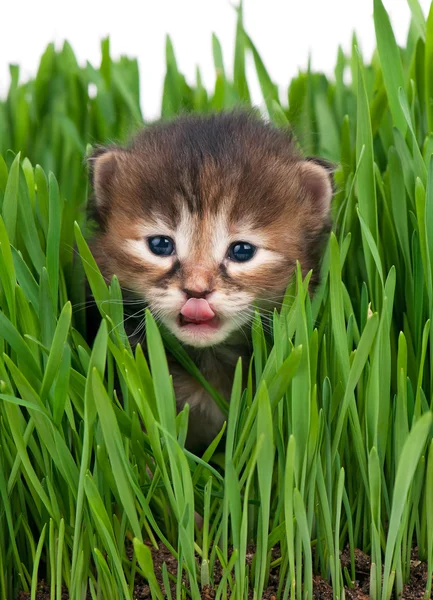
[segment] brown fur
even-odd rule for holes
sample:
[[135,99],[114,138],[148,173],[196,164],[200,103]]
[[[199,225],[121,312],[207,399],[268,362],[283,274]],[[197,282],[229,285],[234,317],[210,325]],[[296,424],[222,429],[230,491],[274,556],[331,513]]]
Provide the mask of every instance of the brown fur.
[[[280,302],[298,259],[304,272],[313,269],[312,287],[317,283],[323,244],[330,227],[329,208],[332,192],[328,166],[321,161],[303,159],[288,134],[244,112],[236,112],[207,116],[189,116],[148,127],[139,133],[126,148],[115,147],[98,150],[90,161],[92,182],[95,192],[93,212],[99,227],[91,247],[103,274],[109,278],[116,273],[122,286],[139,294],[154,313],[176,331],[174,323],[184,290],[194,290],[192,294],[216,294],[217,309],[226,320],[243,320],[239,327],[233,326],[215,348],[194,350],[194,358],[226,396],[236,356],[230,356],[229,364],[220,358],[228,352],[223,348],[238,343],[244,334],[245,312],[254,300],[268,300],[272,307]],[[190,424],[189,446],[194,448],[210,441],[222,423],[210,399],[187,375],[174,368],[174,381],[179,409],[193,396]],[[158,226],[174,232],[189,243],[187,255],[161,260],[146,260],[140,246],[147,244],[142,235],[153,223],[156,228],[152,235],[158,235]],[[259,237],[261,254],[254,263],[234,266],[216,247],[225,238],[256,243],[247,236]],[[248,357],[248,342],[239,352]],[[166,300],[173,297],[173,306]]]

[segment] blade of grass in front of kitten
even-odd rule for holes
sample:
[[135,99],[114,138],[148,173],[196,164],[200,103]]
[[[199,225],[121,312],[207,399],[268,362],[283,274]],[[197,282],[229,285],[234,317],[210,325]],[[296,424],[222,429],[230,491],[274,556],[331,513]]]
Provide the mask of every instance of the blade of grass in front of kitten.
[[15,158],[9,171],[9,173],[2,205],[2,216],[11,244],[15,243],[17,217],[18,213],[18,198],[19,186],[20,164],[20,153],[18,153]]
[[399,129],[404,137],[408,128],[399,102],[398,93],[399,88],[404,88],[404,79],[400,56],[400,52],[396,42],[388,15],[381,0],[374,0],[374,20],[378,50],[389,104],[394,123]]
[[139,563],[149,583],[151,590],[152,598],[156,598],[158,600],[163,600],[163,596],[155,575],[154,567],[151,552],[147,545],[143,544],[139,539],[135,538],[133,540],[134,551],[137,557]]
[[46,264],[50,285],[51,294],[55,309],[57,308],[59,272],[59,252],[61,229],[61,223],[63,206],[57,181],[52,173],[49,177],[49,221],[47,239],[47,262]]
[[237,23],[235,44],[234,65],[234,85],[237,91],[240,100],[244,103],[250,104],[250,97],[247,79],[246,77],[245,56],[246,39],[243,24],[243,9],[242,0],[236,10],[238,14]]
[[88,280],[94,297],[100,311],[103,316],[107,313],[107,309],[109,301],[109,295],[107,286],[94,258],[93,257],[77,223],[75,223],[75,236],[78,248],[84,268]]
[[3,290],[6,297],[7,306],[9,311],[9,316],[12,323],[16,323],[15,289],[16,283],[16,277],[14,264],[12,254],[12,250],[3,219],[0,216],[0,248],[1,252],[0,261],[0,274]]
[[267,561],[267,549],[271,496],[271,488],[273,472],[274,458],[274,445],[272,421],[272,414],[270,402],[265,383],[262,383],[257,392],[258,396],[258,406],[257,437],[258,443],[261,443],[261,450],[257,458],[257,464],[258,484],[260,499],[260,512],[261,514],[259,522],[261,527],[258,537],[260,545],[257,549],[255,576],[255,588],[257,592],[257,596],[261,597],[265,582],[265,577]]
[[146,338],[149,356],[150,366],[154,383],[154,388],[158,412],[160,417],[162,426],[172,435],[175,436],[175,403],[173,389],[171,379],[168,368],[167,360],[159,331],[153,318],[149,310],[146,310]]
[[31,600],[36,600],[37,585],[39,580],[38,576],[39,564],[41,559],[42,551],[45,539],[46,526],[45,524],[40,535],[36,552],[34,559],[34,563],[32,576]]
[[135,536],[141,541],[141,529],[135,508],[135,504],[131,488],[125,470],[125,466],[128,462],[126,456],[121,440],[121,436],[112,406],[97,370],[95,368],[91,374],[94,399],[111,464],[115,481],[122,504],[132,528]]
[[116,575],[119,581],[124,594],[124,599],[128,600],[130,597],[127,584],[118,551],[116,547],[115,538],[111,523],[100,494],[92,476],[88,473],[85,480],[85,491],[89,504],[94,523],[103,543],[107,553],[114,565]]
[[433,84],[432,79],[430,76],[433,66],[433,5],[430,5],[426,28],[426,32],[425,55],[424,59],[425,79],[425,104],[429,131],[433,131]]
[[[378,239],[377,205],[375,179],[374,176],[374,165],[373,142],[369,109],[364,77],[360,59],[358,57],[358,97],[357,120],[356,153],[358,163],[362,152],[362,160],[358,166],[357,185],[357,191],[359,207],[359,212],[364,219],[375,241]],[[373,262],[373,258],[367,244],[365,242],[363,237],[363,246],[367,271],[369,280],[370,295],[373,295],[375,291],[375,280],[376,276]]]
[[255,65],[256,71],[259,81],[264,101],[265,101],[269,114],[272,114],[272,104],[275,103],[279,104],[278,89],[272,81],[258,52],[256,47],[249,36],[244,31],[243,35],[247,46],[252,53]]
[[71,304],[68,302],[63,308],[58,321],[47,363],[45,367],[44,376],[42,382],[40,393],[41,399],[43,402],[51,387],[62,360],[64,345],[68,335],[71,322],[72,312]]
[[422,9],[420,3],[419,5],[419,0],[408,0],[408,4],[411,11],[413,21],[421,38],[425,41],[426,35],[426,20]]
[[425,445],[430,430],[432,425],[432,417],[430,413],[425,413],[418,421],[412,429],[402,449],[396,475],[393,500],[387,540],[387,546],[385,555],[382,600],[387,600],[387,593],[389,581],[391,574],[391,568],[400,527],[402,514],[404,509],[408,491],[411,482],[418,462]]

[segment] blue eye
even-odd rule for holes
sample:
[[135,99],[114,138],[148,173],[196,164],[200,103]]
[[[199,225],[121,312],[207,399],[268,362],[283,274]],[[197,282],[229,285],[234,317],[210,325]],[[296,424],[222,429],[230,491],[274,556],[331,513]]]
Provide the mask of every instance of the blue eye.
[[163,256],[169,256],[174,254],[174,243],[172,239],[167,237],[161,236],[154,236],[148,238],[148,242],[149,248],[154,255]]
[[256,247],[254,245],[244,242],[239,241],[232,244],[229,248],[228,253],[228,257],[232,260],[238,262],[245,262],[250,260],[254,255],[256,251]]

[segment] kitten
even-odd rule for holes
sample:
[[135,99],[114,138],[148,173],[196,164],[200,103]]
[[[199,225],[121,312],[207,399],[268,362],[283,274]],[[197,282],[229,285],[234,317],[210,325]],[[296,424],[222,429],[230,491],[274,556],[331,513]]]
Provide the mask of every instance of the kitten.
[[[186,347],[206,378],[228,399],[237,358],[242,355],[246,364],[251,353],[247,328],[254,314],[253,302],[265,303],[268,310],[279,306],[298,259],[305,273],[313,268],[312,286],[316,285],[323,244],[330,227],[329,213],[332,191],[330,173],[325,162],[302,158],[289,135],[247,112],[228,112],[204,116],[183,116],[169,122],[162,122],[141,130],[128,146],[99,148],[91,159],[91,178],[94,190],[93,212],[98,226],[92,245],[94,255],[104,276],[110,278],[116,273],[123,288],[134,291],[151,311]],[[206,447],[222,427],[224,417],[208,393],[178,365],[171,364],[178,409],[189,403],[190,417],[187,446],[196,452]]]

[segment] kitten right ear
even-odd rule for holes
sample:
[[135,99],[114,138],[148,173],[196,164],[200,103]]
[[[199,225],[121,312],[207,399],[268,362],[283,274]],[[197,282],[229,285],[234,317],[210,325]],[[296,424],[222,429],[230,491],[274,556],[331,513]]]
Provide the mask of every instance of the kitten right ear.
[[125,161],[127,152],[121,148],[115,146],[111,147],[100,147],[96,149],[92,155],[88,158],[90,181],[94,191],[94,207],[98,213],[106,211],[111,203],[114,193],[118,171],[122,166],[122,162]]
[[334,173],[337,167],[336,164],[326,159],[319,157],[311,156],[307,156],[309,157],[305,157],[305,161],[309,162],[314,163],[324,168],[327,173],[328,173],[332,188],[334,194],[336,190],[334,178]]

